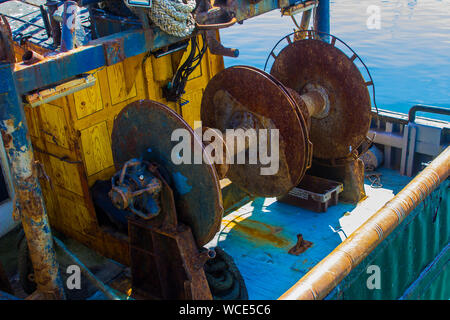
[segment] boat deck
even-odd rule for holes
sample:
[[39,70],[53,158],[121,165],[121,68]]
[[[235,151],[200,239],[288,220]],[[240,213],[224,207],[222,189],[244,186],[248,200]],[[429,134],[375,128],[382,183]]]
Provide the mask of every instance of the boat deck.
[[[412,178],[400,175],[397,171],[382,168],[377,170],[381,175],[382,188],[371,187],[368,180],[365,185],[367,197],[356,205],[342,203],[329,207],[326,213],[317,213],[279,202],[274,198],[258,198],[224,217],[221,230],[206,247],[220,246],[232,256],[245,281],[250,299],[277,299],[372,215],[404,187]],[[124,292],[129,288],[130,280],[129,269],[111,260],[100,256],[88,248],[71,239],[65,239],[66,246],[73,252],[103,281],[116,290]],[[16,271],[15,251],[9,249],[15,245],[16,232],[12,232],[0,240],[0,252],[5,268],[10,270],[13,287],[17,288],[16,294],[20,292]],[[69,292],[70,299],[106,299],[102,292],[96,290],[85,278],[83,288],[80,292]],[[298,256],[287,253],[297,242],[297,234],[302,234],[304,238],[314,244]],[[58,253],[58,260],[63,269],[71,261],[62,261]],[[22,292],[18,296],[25,299],[26,295]],[[63,282],[67,276],[63,271]],[[119,294],[125,299],[125,295]],[[10,258],[5,258],[9,254]]]
[[[370,182],[366,180],[365,188],[367,197],[356,205],[342,203],[329,207],[326,213],[317,213],[282,203],[277,202],[275,198],[258,198],[228,215],[222,220],[222,229],[207,246],[212,247],[217,245],[221,247],[234,258],[236,264],[243,276],[246,283],[250,299],[276,299],[287,290],[380,208],[404,187],[412,178],[403,176],[396,171],[382,168],[377,170],[381,175],[382,188],[371,187]],[[314,244],[304,252],[297,256],[288,254],[288,250],[297,243],[297,234],[302,234],[304,239]]]

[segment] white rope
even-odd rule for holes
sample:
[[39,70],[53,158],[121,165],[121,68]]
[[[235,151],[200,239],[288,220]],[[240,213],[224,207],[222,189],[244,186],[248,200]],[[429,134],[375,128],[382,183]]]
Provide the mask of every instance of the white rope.
[[191,14],[191,12],[196,8],[196,0],[188,0],[186,4],[181,0],[153,0],[151,11],[149,15],[153,22],[166,33],[179,37],[184,37],[190,35],[193,31],[195,27],[195,21]]

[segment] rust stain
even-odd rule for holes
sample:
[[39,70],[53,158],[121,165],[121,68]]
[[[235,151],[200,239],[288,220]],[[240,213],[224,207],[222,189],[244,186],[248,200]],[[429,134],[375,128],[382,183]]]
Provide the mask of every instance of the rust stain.
[[6,133],[6,132],[2,130],[1,132],[2,136],[3,142],[5,149],[7,149],[11,147],[10,144],[12,140],[12,136],[8,133]]
[[261,222],[249,219],[246,219],[234,225],[233,229],[244,234],[248,235],[250,239],[256,242],[268,242],[279,248],[288,246],[290,244],[289,240],[288,240],[278,234],[282,231],[281,227],[272,226]]

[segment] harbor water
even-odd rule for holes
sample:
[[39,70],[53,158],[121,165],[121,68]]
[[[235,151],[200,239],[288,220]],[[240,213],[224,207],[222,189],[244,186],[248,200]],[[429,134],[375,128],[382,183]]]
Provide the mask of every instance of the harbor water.
[[[369,68],[376,86],[376,101],[379,108],[406,113],[415,103],[450,108],[450,0],[331,0],[331,33],[344,41],[358,53]],[[271,50],[281,37],[293,31],[294,25],[289,17],[280,17],[280,11],[276,10],[247,21],[242,24],[221,31],[222,41],[226,46],[238,48],[241,54],[237,59],[225,58],[225,67],[242,64],[251,65],[262,69]],[[418,113],[417,115],[449,121],[449,116]],[[378,12],[378,16],[372,16]]]

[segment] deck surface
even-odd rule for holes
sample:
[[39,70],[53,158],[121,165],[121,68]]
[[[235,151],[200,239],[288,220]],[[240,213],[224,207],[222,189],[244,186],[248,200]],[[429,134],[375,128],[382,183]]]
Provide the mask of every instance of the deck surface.
[[[399,175],[396,171],[380,168],[382,188],[372,188],[369,183],[364,186],[368,197],[356,205],[340,203],[335,206],[329,207],[326,213],[316,213],[278,202],[273,198],[259,198],[224,217],[221,230],[206,247],[220,246],[231,255],[244,278],[248,291],[250,299],[277,299],[313,267],[405,186],[412,178]],[[93,259],[91,249],[81,250],[80,245],[70,241],[66,244],[74,252],[91,268],[101,272],[106,272],[105,276],[99,276],[107,283],[115,278],[118,273],[122,272],[122,267],[105,258],[100,262],[97,258]],[[303,253],[297,256],[288,254],[288,250],[295,245],[299,232],[307,240],[313,242],[312,246]],[[10,265],[14,270],[15,263],[8,264],[5,255],[6,251],[12,253],[16,251],[8,250],[13,244],[14,236],[0,238],[0,252],[6,267]],[[106,299],[103,294],[95,291],[86,292],[72,298]]]
[[[382,188],[374,188],[370,186],[370,182],[366,181],[365,187],[367,198],[356,205],[340,203],[336,206],[329,207],[326,213],[316,213],[278,202],[273,198],[258,198],[225,217],[222,222],[222,229],[207,246],[209,247],[220,246],[233,257],[245,280],[250,299],[277,299],[364,222],[405,186],[412,178],[399,175],[396,171],[380,168]],[[288,254],[288,250],[295,245],[299,232],[303,235],[304,239],[313,242],[312,246],[303,253],[297,256]]]

